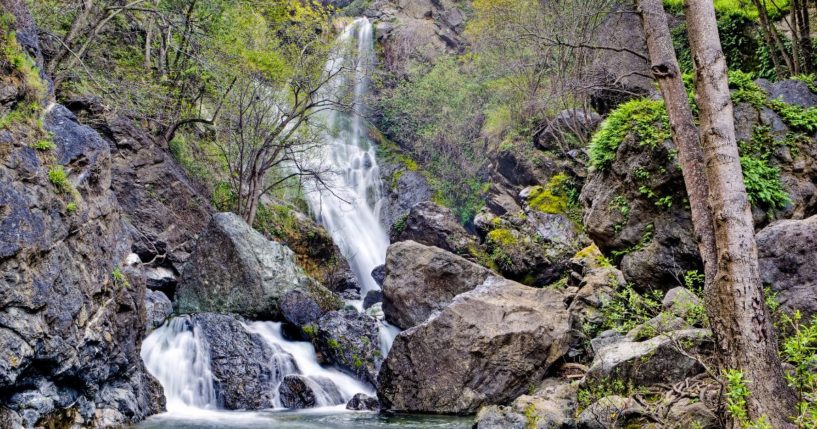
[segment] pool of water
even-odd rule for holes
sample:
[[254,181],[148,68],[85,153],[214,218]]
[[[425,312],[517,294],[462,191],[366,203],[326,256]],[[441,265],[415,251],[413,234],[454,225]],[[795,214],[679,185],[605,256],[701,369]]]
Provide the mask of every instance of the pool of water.
[[415,416],[411,415],[387,416],[366,412],[350,412],[339,407],[307,411],[278,411],[238,412],[194,410],[156,415],[138,425],[134,429],[290,429],[386,429],[390,428],[411,429],[470,429],[473,423],[473,418],[468,418],[441,416]]

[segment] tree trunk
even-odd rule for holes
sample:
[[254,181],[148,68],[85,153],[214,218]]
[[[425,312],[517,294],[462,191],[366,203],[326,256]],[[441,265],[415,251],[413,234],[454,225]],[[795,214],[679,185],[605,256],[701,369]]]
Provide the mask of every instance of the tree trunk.
[[706,295],[705,303],[724,367],[743,371],[751,394],[747,400],[747,415],[752,419],[766,418],[773,428],[793,428],[789,420],[795,413],[795,396],[786,384],[778,354],[778,347],[768,310],[765,305],[759,274],[754,228],[750,207],[743,180],[735,134],[733,110],[728,86],[727,67],[719,39],[713,3],[709,0],[686,0],[688,32],[694,65],[698,107],[700,111],[700,129],[712,213],[717,253],[717,274]]
[[716,271],[716,256],[713,225],[708,200],[709,193],[704,168],[704,158],[689,102],[673,46],[672,39],[661,0],[638,0],[637,4],[645,33],[653,76],[659,84],[668,113],[673,140],[677,148],[691,210],[694,231],[705,269],[705,278],[714,279]]
[[765,39],[769,53],[775,63],[774,59],[779,55],[787,67],[783,69],[781,64],[777,69],[778,78],[785,78],[787,71],[789,76],[794,74],[795,67],[790,56],[787,51],[784,45],[780,39],[774,26],[769,20],[766,9],[765,4],[759,0],[752,0],[753,4],[758,11],[758,16],[760,23],[760,27]]

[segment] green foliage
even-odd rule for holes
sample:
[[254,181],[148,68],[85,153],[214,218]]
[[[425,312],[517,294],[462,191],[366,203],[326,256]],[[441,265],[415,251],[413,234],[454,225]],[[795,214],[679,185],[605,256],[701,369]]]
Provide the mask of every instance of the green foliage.
[[690,270],[683,274],[683,279],[684,287],[689,290],[697,294],[701,294],[703,290],[705,279],[705,275],[697,270]]
[[407,221],[408,215],[403,215],[396,219],[394,223],[393,228],[395,232],[400,233],[404,231],[407,225]]
[[624,255],[641,250],[649,244],[652,240],[654,232],[654,224],[650,224],[646,225],[639,242],[629,247],[622,250],[615,250],[610,253],[616,261],[620,261],[620,260]]
[[308,324],[304,326],[303,325],[302,330],[307,337],[310,338],[315,338],[315,337],[317,333],[317,327],[313,324]]
[[749,200],[753,205],[766,208],[772,210],[782,208],[789,204],[790,200],[788,195],[785,191],[781,182],[779,169],[770,166],[766,160],[762,159],[754,158],[750,156],[741,156],[740,161],[743,172],[744,181],[746,188]]
[[796,105],[788,104],[779,100],[771,100],[768,105],[779,114],[786,123],[797,130],[813,133],[817,130],[817,108],[813,107],[806,108]]
[[746,102],[758,108],[766,105],[766,93],[755,83],[753,74],[744,72],[740,70],[730,70],[728,78],[732,101],[735,103]]
[[723,371],[726,387],[726,404],[727,412],[737,424],[737,426],[743,429],[773,429],[767,421],[766,415],[754,421],[749,420],[747,409],[747,402],[750,396],[749,381],[746,380],[742,371],[733,369],[728,369]]
[[662,293],[656,290],[642,294],[637,293],[629,284],[616,291],[612,298],[603,304],[601,311],[603,321],[599,330],[613,329],[621,333],[625,333],[638,326],[643,324],[660,313]]
[[341,350],[341,346],[339,342],[335,339],[334,338],[330,338],[327,342],[327,345],[332,349],[337,351]]
[[72,193],[73,189],[72,185],[68,179],[67,175],[64,169],[61,165],[57,165],[50,168],[48,174],[49,180],[55,188],[56,192],[61,194],[66,193]]
[[42,139],[36,142],[32,147],[36,150],[43,152],[55,150],[56,146],[52,138],[45,138],[47,139]]
[[817,427],[817,316],[808,324],[803,324],[802,315],[798,310],[791,315],[783,314],[783,321],[791,333],[781,343],[781,357],[793,368],[786,375],[787,382],[796,391],[798,398],[798,415],[795,422],[799,428],[812,428]]
[[544,186],[537,186],[532,189],[528,198],[528,203],[529,207],[542,213],[559,214],[563,214],[576,204],[577,197],[575,188],[571,183],[570,178],[564,173],[558,173],[550,178],[549,182]]
[[631,381],[626,381],[616,378],[605,378],[598,380],[594,380],[586,383],[579,388],[577,396],[578,403],[577,414],[579,414],[585,409],[602,398],[615,395],[620,396],[627,397],[637,390]]
[[808,87],[811,92],[817,94],[817,73],[811,73],[809,74],[802,74],[796,75],[791,77],[791,79],[800,81],[805,83]]
[[118,266],[113,269],[112,275],[114,286],[116,289],[122,288],[126,288],[131,287],[127,279],[121,269],[122,268]]
[[670,138],[669,120],[662,100],[639,99],[623,103],[607,117],[591,140],[589,150],[591,166],[596,169],[603,169],[609,166],[615,159],[617,149],[624,139],[631,135],[640,145],[654,148]]
[[76,212],[78,209],[77,203],[75,202],[69,202],[66,207],[66,211],[68,214],[72,214]]

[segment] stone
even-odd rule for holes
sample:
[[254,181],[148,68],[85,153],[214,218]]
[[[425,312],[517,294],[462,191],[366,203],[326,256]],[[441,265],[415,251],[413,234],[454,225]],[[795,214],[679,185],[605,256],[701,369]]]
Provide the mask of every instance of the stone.
[[529,386],[544,379],[551,365],[560,359],[568,350],[571,336],[571,323],[562,294],[555,290],[531,288],[505,279],[490,277],[474,290],[459,295],[442,311],[422,324],[402,332],[397,336],[378,376],[378,395],[383,409],[400,412],[471,414],[488,404],[507,403],[527,391]]
[[386,276],[385,263],[384,265],[380,265],[374,268],[371,273],[372,277],[378,285],[378,286],[382,287],[384,281]]
[[623,428],[629,424],[633,424],[640,418],[647,414],[646,410],[633,399],[614,395],[602,398],[589,406],[580,414],[577,420],[577,428],[582,429],[600,429]]
[[789,311],[799,310],[803,315],[803,320],[809,320],[817,314],[817,263],[817,215],[803,220],[784,220],[774,223],[759,231],[756,236],[761,280],[764,285],[768,285],[775,294],[783,309]]
[[697,308],[702,308],[703,304],[702,300],[692,292],[685,288],[681,287],[676,287],[667,292],[662,300],[662,307],[679,317],[686,317]]
[[279,306],[283,319],[287,322],[299,327],[302,327],[310,323],[317,321],[324,313],[319,305],[313,297],[301,290],[295,289],[285,293],[281,299]]
[[390,246],[387,253],[386,268],[387,275],[383,287],[383,308],[387,321],[402,329],[407,329],[422,323],[432,314],[445,308],[455,296],[473,289],[495,273],[488,269],[439,248],[427,246],[411,241],[402,241]]
[[281,403],[285,408],[294,409],[300,409],[311,408],[319,406],[330,406],[342,404],[343,400],[341,395],[337,388],[332,381],[327,378],[321,377],[309,377],[301,375],[287,375],[281,382],[278,392]]
[[392,243],[403,241],[414,241],[429,246],[434,246],[468,258],[477,247],[476,238],[468,233],[458,221],[454,213],[450,209],[442,207],[430,201],[424,201],[412,207],[404,222],[398,227],[393,225],[390,236]]
[[346,409],[350,410],[363,411],[379,411],[379,403],[377,398],[371,397],[363,393],[359,393],[354,395],[350,401],[346,404]]
[[287,247],[267,239],[244,222],[239,216],[232,213],[215,214],[206,231],[201,235],[190,258],[184,267],[177,291],[176,304],[179,313],[210,312],[225,312],[234,313],[253,320],[283,320],[279,302],[291,290],[300,290],[316,301],[324,313],[341,307],[339,298],[305,274],[296,262],[294,253]]
[[476,417],[475,429],[530,429],[575,428],[576,423],[574,417],[578,403],[577,399],[578,387],[570,382],[557,379],[547,379],[533,394],[519,396],[509,407],[492,405],[481,409]]
[[406,219],[412,207],[422,202],[431,199],[433,194],[431,187],[426,178],[419,171],[412,171],[399,164],[390,164],[381,160],[380,167],[381,177],[384,183],[392,183],[381,211],[381,221],[389,231],[397,224]]
[[167,318],[171,315],[173,310],[171,301],[165,294],[159,291],[155,291],[148,289],[145,293],[145,308],[147,319],[147,330],[151,331],[162,325]]
[[363,308],[367,310],[377,303],[382,303],[383,299],[383,294],[382,290],[372,290],[368,292],[363,301]]
[[687,398],[681,398],[671,406],[667,415],[667,421],[672,422],[677,429],[695,427],[703,429],[716,429],[720,428],[719,420],[715,413],[702,402],[694,402]]
[[316,322],[317,329],[312,341],[318,351],[331,362],[362,380],[374,385],[377,381],[377,375],[383,360],[381,353],[378,323],[375,319],[352,308],[327,313]]
[[[703,372],[704,369],[700,362],[687,355],[711,353],[714,346],[711,332],[704,329],[688,329],[663,334],[642,342],[626,340],[618,341],[600,348],[597,352],[586,376],[587,380],[618,379],[626,380],[640,386],[645,386],[654,383],[674,383]],[[679,350],[676,344],[689,349],[686,354]]]
[[208,313],[201,313],[190,317],[190,322],[198,328],[207,344],[210,356],[210,368],[216,381],[215,385],[216,395],[226,409],[236,410],[240,409],[251,410],[271,408],[275,406],[275,389],[283,375],[297,373],[297,366],[291,355],[267,342],[258,334],[248,331],[237,318],[231,315]]

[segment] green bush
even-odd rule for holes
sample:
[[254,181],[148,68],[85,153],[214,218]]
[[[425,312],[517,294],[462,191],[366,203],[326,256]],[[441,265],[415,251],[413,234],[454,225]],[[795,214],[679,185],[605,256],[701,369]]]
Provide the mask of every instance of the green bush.
[[752,205],[772,210],[785,207],[790,201],[789,197],[783,187],[780,177],[780,172],[777,168],[770,166],[766,160],[756,158],[749,156],[741,156],[740,161],[743,172],[744,181],[749,200]]
[[615,160],[616,152],[619,146],[630,133],[640,145],[655,148],[670,137],[669,119],[662,100],[639,99],[626,102],[614,110],[601,125],[599,129],[592,138],[589,146],[590,164],[594,169],[605,169]]

